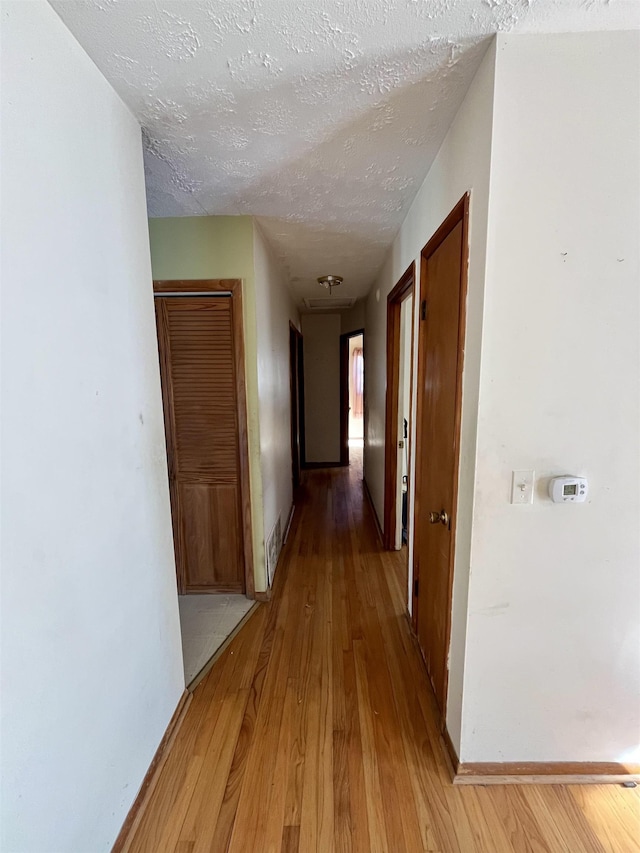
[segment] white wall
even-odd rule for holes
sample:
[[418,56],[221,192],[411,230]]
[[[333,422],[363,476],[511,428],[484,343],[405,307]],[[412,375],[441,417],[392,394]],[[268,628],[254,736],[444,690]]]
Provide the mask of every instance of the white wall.
[[[384,449],[386,374],[386,297],[414,259],[419,280],[421,249],[465,192],[471,191],[470,238],[466,342],[463,384],[460,480],[455,568],[447,725],[456,749],[460,742],[465,635],[475,461],[475,448],[486,257],[486,246],[491,148],[495,47],[492,42],[434,162],[406,218],[367,301],[366,308],[366,378],[368,415],[365,445],[365,476],[379,519],[383,520],[384,492]],[[418,312],[420,299],[415,298],[414,399],[417,371]],[[409,589],[412,584],[412,552],[410,546],[409,565]],[[409,538],[411,544],[413,520],[410,513]],[[410,441],[415,445],[415,421]],[[409,502],[413,504],[413,475]]]
[[340,316],[341,320],[341,334],[345,334],[364,329],[365,323],[365,299],[359,299],[351,309],[341,312]]
[[2,282],[3,286],[2,633],[2,850],[18,853],[96,853],[110,850],[184,688],[149,255],[140,131],[137,123],[46,2],[2,3]]
[[257,357],[260,439],[260,456],[262,475],[264,534],[267,541],[279,517],[284,534],[292,503],[291,414],[290,378],[289,322],[300,328],[299,314],[288,288],[286,276],[254,219],[254,265],[257,325]]
[[[369,424],[364,473],[381,517],[383,502],[386,295],[465,189],[472,191],[461,463],[447,726],[462,761],[574,761],[637,762],[640,721],[640,604],[639,493],[638,304],[640,211],[640,46],[637,32],[545,36],[500,35],[494,88],[495,47],[490,48],[367,301],[367,365]],[[549,477],[564,473],[587,474],[592,490],[587,505],[554,506],[545,495]],[[529,467],[537,471],[536,502],[528,508],[509,505],[511,470]]]
[[340,349],[341,319],[339,314],[302,315],[305,393],[305,448],[306,462],[340,462]]
[[400,355],[398,375],[398,412],[397,433],[399,440],[404,441],[404,448],[397,448],[396,507],[396,518],[395,547],[399,550],[402,546],[402,522],[404,479],[408,474],[408,462],[410,451],[410,435],[405,441],[404,436],[404,419],[409,425],[411,431],[411,397],[412,333],[414,303],[412,294],[402,302],[400,308]]
[[[484,335],[476,485],[461,758],[468,761],[629,761],[639,761],[640,705],[639,393],[640,83],[640,38],[637,32],[544,36],[498,36],[491,189],[487,302]],[[566,473],[588,475],[591,491],[586,505],[554,506],[544,494],[549,476]],[[538,480],[534,506],[518,507],[508,504],[511,469],[535,468]]]

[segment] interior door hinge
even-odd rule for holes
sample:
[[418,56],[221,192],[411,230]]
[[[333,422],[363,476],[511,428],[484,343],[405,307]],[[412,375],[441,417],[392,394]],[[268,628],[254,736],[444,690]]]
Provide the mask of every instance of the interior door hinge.
[[414,597],[418,598],[419,592],[419,578],[414,580]]
[[427,305],[426,300],[422,300],[421,305],[421,319],[422,321],[426,320]]

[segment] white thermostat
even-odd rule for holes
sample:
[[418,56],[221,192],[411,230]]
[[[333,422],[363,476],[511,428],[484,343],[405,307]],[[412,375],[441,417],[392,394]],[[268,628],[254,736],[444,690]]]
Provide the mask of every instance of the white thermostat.
[[588,492],[588,483],[586,478],[571,476],[561,476],[550,479],[549,488],[549,494],[552,500],[557,503],[572,502],[585,502]]

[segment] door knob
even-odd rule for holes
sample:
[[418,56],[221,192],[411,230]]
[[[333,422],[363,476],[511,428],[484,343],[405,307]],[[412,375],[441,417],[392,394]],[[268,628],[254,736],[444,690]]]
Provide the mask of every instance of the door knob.
[[449,522],[449,517],[446,511],[444,509],[439,512],[430,511],[429,516],[429,520],[431,524],[441,523],[446,526]]

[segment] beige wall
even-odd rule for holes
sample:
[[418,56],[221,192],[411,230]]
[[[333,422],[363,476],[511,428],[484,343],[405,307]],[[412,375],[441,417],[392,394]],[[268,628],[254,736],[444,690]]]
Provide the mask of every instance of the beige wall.
[[279,518],[284,533],[292,504],[292,487],[290,379],[289,322],[300,328],[300,316],[289,291],[286,276],[258,225],[254,222],[253,232],[256,311],[260,321],[257,325],[257,362],[260,435],[260,459],[262,480],[263,517],[264,534],[267,541]]
[[357,301],[355,305],[349,310],[345,311],[340,314],[341,322],[341,333],[345,334],[365,328],[365,307],[366,301],[364,298]]
[[149,219],[149,226],[151,249],[151,260],[154,279],[241,278],[247,282],[246,287],[251,295],[254,282],[253,221],[250,216],[203,216],[199,217],[178,217]]
[[302,324],[304,359],[305,401],[305,441],[306,461],[312,463],[324,462],[335,463],[340,462],[340,352],[341,318],[339,314],[302,315]]
[[256,591],[263,591],[267,588],[264,538],[264,508],[262,490],[262,473],[260,439],[260,402],[258,386],[258,340],[256,318],[256,282],[254,266],[254,227],[252,218],[247,216],[211,216],[149,219],[152,271],[155,279],[242,278],[243,285],[244,334],[250,468],[254,577]]

